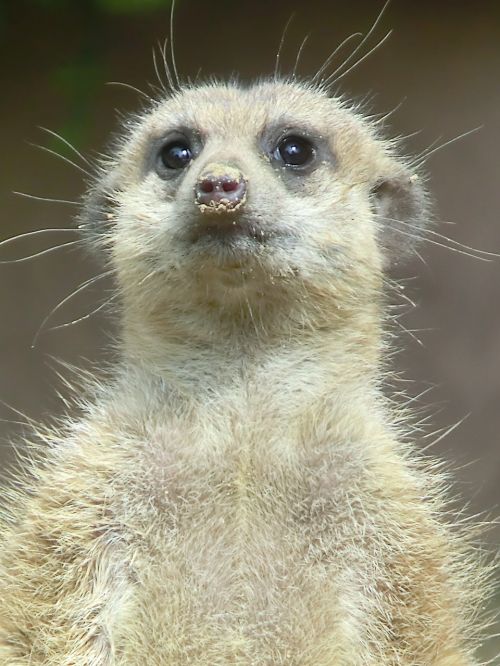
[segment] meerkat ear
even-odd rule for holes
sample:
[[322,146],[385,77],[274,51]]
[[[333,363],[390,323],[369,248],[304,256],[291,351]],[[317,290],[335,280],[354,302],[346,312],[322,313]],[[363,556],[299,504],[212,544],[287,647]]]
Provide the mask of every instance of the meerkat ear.
[[371,190],[373,209],[376,217],[379,239],[387,267],[396,265],[408,258],[421,237],[423,228],[428,224],[429,206],[427,196],[418,176],[401,169],[399,174],[379,178]]

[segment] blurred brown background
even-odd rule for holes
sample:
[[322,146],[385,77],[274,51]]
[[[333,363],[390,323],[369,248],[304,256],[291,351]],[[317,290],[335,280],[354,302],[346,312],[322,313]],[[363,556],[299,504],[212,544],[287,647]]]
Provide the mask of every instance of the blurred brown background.
[[[151,47],[168,35],[170,9],[168,0],[14,1],[0,3],[0,65],[2,72],[0,123],[2,138],[0,239],[35,229],[72,226],[73,206],[23,199],[12,194],[13,189],[47,197],[73,200],[83,192],[84,176],[71,166],[29,146],[27,142],[40,143],[73,158],[63,145],[36,128],[40,125],[59,132],[90,157],[103,148],[117,124],[115,109],[129,111],[139,108],[140,98],[128,89],[105,85],[105,81],[121,81],[142,88],[155,81]],[[392,0],[368,46],[368,50],[392,28],[392,37],[342,82],[342,91],[359,100],[371,92],[374,112],[386,112],[403,102],[388,124],[392,135],[420,132],[407,141],[408,152],[420,152],[440,136],[445,141],[481,125],[483,129],[434,154],[427,164],[440,222],[434,229],[461,243],[500,253],[499,184],[500,124],[500,4],[496,2],[441,2]],[[420,402],[430,407],[429,431],[453,425],[468,415],[464,422],[436,445],[435,452],[449,461],[456,472],[458,492],[470,502],[470,513],[488,510],[491,516],[500,516],[500,259],[487,263],[426,243],[419,248],[423,261],[417,258],[400,273],[408,279],[408,293],[419,305],[400,321],[409,329],[426,329],[416,333],[422,344],[401,332],[395,365],[407,381],[397,385],[413,396],[433,386]],[[114,324],[100,312],[75,325],[52,331],[52,327],[90,313],[104,298],[106,285],[102,281],[73,298],[51,317],[32,350],[32,338],[50,310],[100,268],[75,246],[63,248],[26,262],[0,265],[0,415],[2,464],[9,458],[9,439],[19,431],[17,410],[38,421],[63,410],[57,390],[67,393],[56,374],[53,356],[84,368],[109,356],[105,349]],[[292,69],[301,40],[310,33],[298,70],[303,76],[313,74],[337,44],[352,32],[368,30],[382,7],[381,1],[261,0],[178,0],[175,15],[175,52],[181,76],[225,75],[237,72],[245,79],[271,73],[284,25],[294,11],[296,15],[287,32],[281,59],[284,71]],[[0,260],[19,258],[75,238],[69,232],[28,237],[0,247]],[[496,548],[500,530],[492,529],[488,537]]]

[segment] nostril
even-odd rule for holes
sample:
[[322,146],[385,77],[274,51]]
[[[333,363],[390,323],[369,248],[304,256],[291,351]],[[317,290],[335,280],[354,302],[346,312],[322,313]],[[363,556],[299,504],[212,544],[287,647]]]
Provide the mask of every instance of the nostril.
[[229,193],[227,192],[232,192],[236,190],[241,187],[241,181],[231,180],[227,180],[222,183],[222,188],[224,192]]
[[214,191],[214,184],[212,180],[208,179],[204,179],[199,183],[199,187],[202,193],[210,193]]

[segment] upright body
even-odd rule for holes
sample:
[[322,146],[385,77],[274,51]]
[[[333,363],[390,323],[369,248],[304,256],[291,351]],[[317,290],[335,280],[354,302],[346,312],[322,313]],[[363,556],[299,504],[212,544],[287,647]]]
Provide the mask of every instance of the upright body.
[[426,198],[416,175],[365,119],[318,87],[274,81],[243,88],[220,84],[184,89],[155,104],[128,129],[112,160],[103,166],[85,202],[82,224],[90,242],[104,250],[115,273],[121,304],[120,360],[111,379],[95,388],[80,418],[43,435],[44,457],[29,470],[5,522],[0,570],[0,662],[14,666],[196,665],[225,666],[471,666],[474,662],[473,618],[480,595],[480,572],[454,527],[445,524],[441,480],[430,463],[420,460],[406,440],[402,414],[382,395],[386,354],[384,269],[409,251],[408,237],[426,223]]

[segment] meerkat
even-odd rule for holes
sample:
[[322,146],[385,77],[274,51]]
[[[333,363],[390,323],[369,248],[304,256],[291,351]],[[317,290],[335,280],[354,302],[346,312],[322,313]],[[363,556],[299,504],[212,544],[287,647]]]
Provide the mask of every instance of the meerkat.
[[318,83],[274,79],[246,86],[219,82],[182,87],[152,105],[131,123],[85,197],[80,223],[90,245],[103,251],[115,276],[120,302],[119,360],[107,381],[95,381],[79,417],[37,434],[34,458],[10,498],[3,523],[0,565],[0,663],[12,666],[209,666],[473,666],[476,641],[475,616],[482,597],[482,573],[459,529],[447,524],[444,484],[433,463],[421,458],[409,440],[404,413],[383,394],[388,346],[385,271],[409,252],[408,236],[420,236],[430,214],[423,181],[376,124]]

